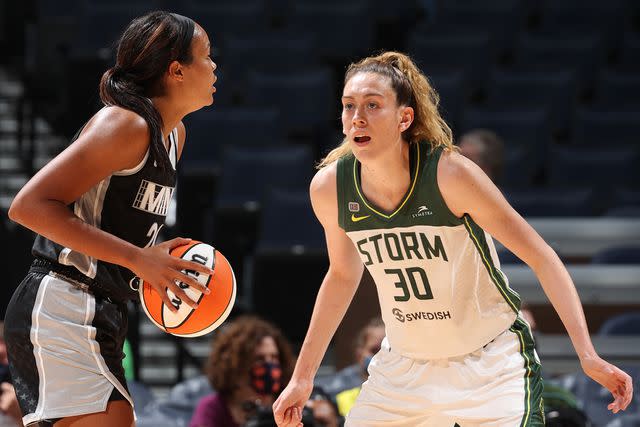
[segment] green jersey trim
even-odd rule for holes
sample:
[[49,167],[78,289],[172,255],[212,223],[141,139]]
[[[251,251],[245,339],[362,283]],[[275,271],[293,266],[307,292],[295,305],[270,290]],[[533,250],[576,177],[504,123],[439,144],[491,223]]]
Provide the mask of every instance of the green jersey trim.
[[543,387],[543,382],[540,373],[540,365],[536,360],[534,352],[535,346],[529,325],[518,316],[509,330],[517,335],[520,343],[520,352],[524,359],[524,363],[525,373],[524,378],[525,384],[524,413],[519,427],[534,426],[544,426],[544,405],[542,397]]
[[396,208],[394,212],[388,215],[379,211],[372,206],[364,196],[360,188],[360,181],[358,175],[358,165],[359,163],[354,155],[353,168],[353,176],[356,190],[359,197],[367,208],[376,214],[386,219],[391,219],[403,208],[412,195],[416,184],[419,173],[420,157],[420,146],[417,144],[411,144],[411,149],[415,146],[416,156],[415,164],[411,186],[400,205]]
[[492,280],[506,301],[515,313],[519,312],[521,302],[519,294],[508,286],[501,272],[496,268],[489,252],[489,248],[486,241],[483,230],[472,220],[470,220],[468,215],[464,215],[464,224],[473,242],[480,254],[484,264]]

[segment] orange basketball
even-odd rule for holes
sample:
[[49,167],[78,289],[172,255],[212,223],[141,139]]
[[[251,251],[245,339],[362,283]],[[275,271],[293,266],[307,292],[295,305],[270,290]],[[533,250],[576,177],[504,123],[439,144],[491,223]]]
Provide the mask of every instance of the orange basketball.
[[145,281],[139,289],[141,304],[148,317],[161,329],[173,335],[184,337],[195,337],[209,333],[221,325],[229,315],[234,305],[236,294],[236,280],[232,269],[227,259],[218,251],[210,245],[197,241],[193,241],[188,244],[172,249],[171,255],[206,265],[214,270],[214,274],[210,276],[193,271],[186,271],[186,274],[196,278],[200,283],[208,287],[211,292],[207,295],[182,283],[178,284],[191,299],[198,302],[198,308],[194,309],[182,301],[169,289],[165,288],[168,296],[178,310],[175,314],[164,304],[160,296],[150,284]]

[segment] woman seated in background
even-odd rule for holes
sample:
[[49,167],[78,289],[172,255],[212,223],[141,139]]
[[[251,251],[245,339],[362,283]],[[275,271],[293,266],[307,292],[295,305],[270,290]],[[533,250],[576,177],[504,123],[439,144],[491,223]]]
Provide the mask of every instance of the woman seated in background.
[[279,393],[289,381],[294,367],[294,359],[290,344],[279,329],[273,325],[257,317],[251,316],[241,316],[230,322],[217,333],[212,342],[212,349],[206,367],[206,374],[215,392],[202,398],[198,404],[190,423],[190,427],[233,427],[240,426],[257,419],[262,426],[269,418],[274,426],[271,406]]

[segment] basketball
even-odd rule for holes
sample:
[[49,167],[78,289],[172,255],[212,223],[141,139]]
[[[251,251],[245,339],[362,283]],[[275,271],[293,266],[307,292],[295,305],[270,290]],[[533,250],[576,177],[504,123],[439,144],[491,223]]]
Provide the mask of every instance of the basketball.
[[186,270],[187,274],[197,279],[199,283],[209,288],[211,292],[207,295],[182,283],[178,284],[191,299],[198,303],[198,308],[194,309],[182,301],[170,290],[166,288],[167,294],[178,310],[174,313],[164,304],[159,294],[149,283],[145,282],[139,288],[141,304],[145,312],[155,325],[169,334],[184,337],[197,337],[213,331],[223,323],[233,308],[236,295],[236,280],[231,266],[226,258],[212,246],[198,241],[193,241],[188,244],[177,247],[171,251],[171,255],[177,257],[202,264],[215,270],[212,276]]

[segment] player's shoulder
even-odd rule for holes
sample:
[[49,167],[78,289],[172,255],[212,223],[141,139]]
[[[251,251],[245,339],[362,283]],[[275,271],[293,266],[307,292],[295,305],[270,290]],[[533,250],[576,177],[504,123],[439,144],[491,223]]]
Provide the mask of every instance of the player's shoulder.
[[335,196],[336,192],[337,174],[337,161],[329,164],[330,165],[325,166],[318,170],[311,181],[310,192],[312,198],[316,198],[323,199]]
[[148,124],[145,119],[136,112],[117,106],[106,106],[97,112],[90,120],[86,127],[86,132],[98,132],[104,135],[108,135],[116,140],[124,140],[130,143],[140,142],[142,144],[148,144],[150,136],[150,130]]
[[467,183],[473,178],[474,170],[478,168],[473,162],[455,150],[443,150],[439,160],[437,170],[438,182],[442,185],[446,186],[449,184],[462,184]]

